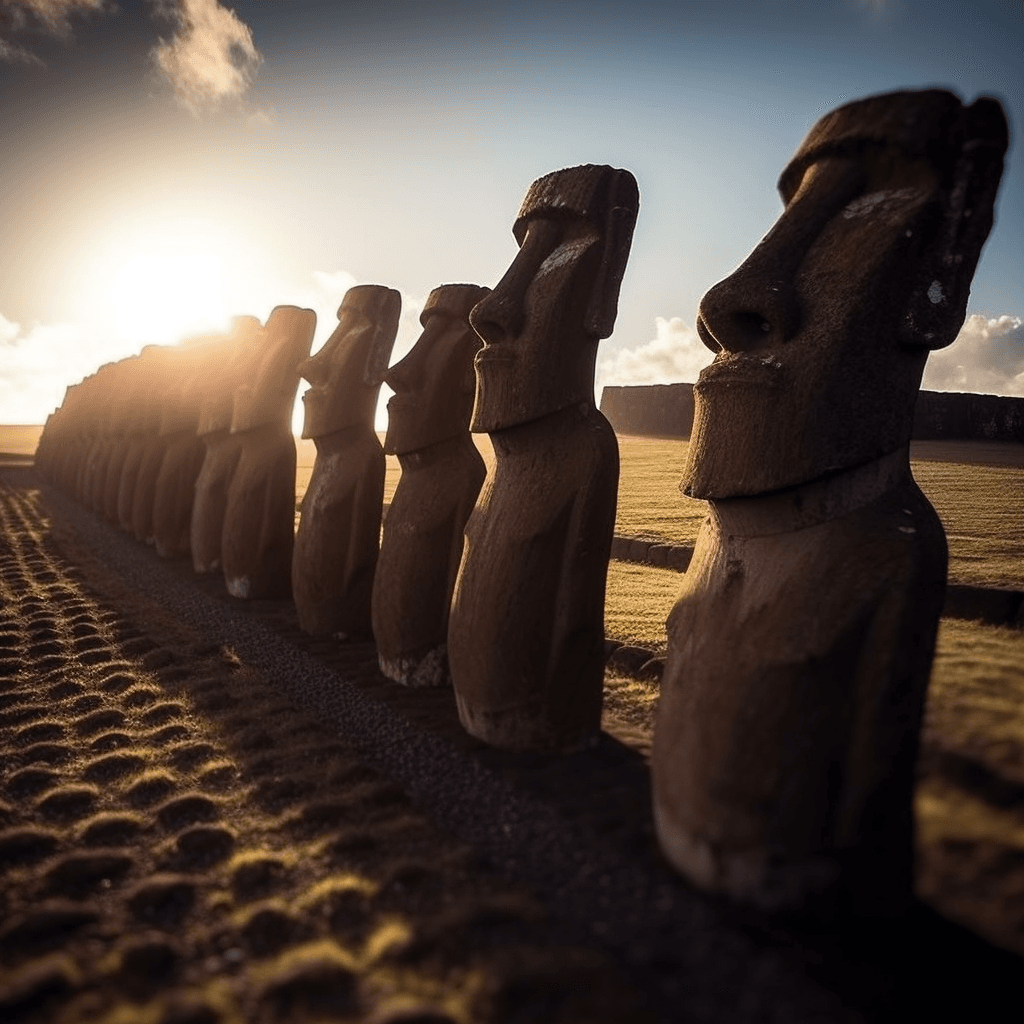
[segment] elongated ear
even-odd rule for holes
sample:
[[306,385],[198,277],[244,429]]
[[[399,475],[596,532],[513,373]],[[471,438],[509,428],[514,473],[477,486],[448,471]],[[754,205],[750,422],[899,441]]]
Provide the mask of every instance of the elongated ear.
[[401,297],[399,292],[393,289],[381,289],[382,293],[379,305],[370,315],[374,315],[374,336],[369,348],[364,376],[365,383],[372,387],[380,386],[387,370],[397,333],[401,309]]
[[954,341],[964,321],[972,278],[984,243],[993,225],[995,200],[1001,178],[1008,141],[1008,126],[1001,104],[991,97],[983,97],[962,111],[953,132],[961,140],[951,180],[943,192],[941,222],[933,248],[916,278],[901,333],[901,341],[910,346],[933,350],[943,348]]
[[635,208],[615,207],[610,210],[606,224],[601,263],[592,288],[586,315],[585,328],[588,335],[598,340],[608,337],[612,333],[617,315],[617,305],[621,284],[628,260],[637,213]]

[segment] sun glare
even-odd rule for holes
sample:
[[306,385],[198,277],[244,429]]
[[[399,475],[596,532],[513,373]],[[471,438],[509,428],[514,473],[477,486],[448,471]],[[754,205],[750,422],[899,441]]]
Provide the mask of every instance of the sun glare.
[[227,308],[224,261],[218,256],[174,254],[138,254],[130,258],[115,271],[111,283],[113,328],[119,340],[129,342],[171,344],[191,334],[227,329],[232,312]]

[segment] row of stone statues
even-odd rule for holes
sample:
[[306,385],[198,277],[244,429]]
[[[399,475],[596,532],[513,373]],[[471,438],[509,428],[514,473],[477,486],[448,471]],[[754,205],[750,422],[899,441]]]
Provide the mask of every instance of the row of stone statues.
[[[928,351],[951,343],[963,321],[971,278],[990,225],[1008,137],[1002,107],[988,98],[966,107],[950,92],[930,90],[873,97],[844,106],[819,120],[779,179],[784,213],[746,261],[702,299],[697,331],[716,357],[695,385],[696,412],[683,488],[710,506],[679,600],[667,622],[668,650],[652,755],[655,826],[666,857],[699,887],[774,911],[899,913],[911,893],[913,768],[947,566],[943,528],[910,474],[908,448],[914,403]],[[243,318],[228,338],[175,350],[147,350],[74,388],[43,434],[39,464],[88,502],[168,555],[190,544],[197,572],[222,564],[228,589],[239,598],[293,594],[303,629],[345,637],[375,636],[382,671],[407,685],[452,683],[461,721],[472,735],[505,748],[573,750],[596,740],[602,711],[604,587],[615,515],[619,455],[614,434],[593,403],[596,344],[611,332],[639,205],[637,183],[627,171],[589,165],[551,173],[532,184],[513,227],[519,253],[494,290],[455,284],[435,289],[422,313],[423,334],[406,359],[386,370],[400,312],[397,292],[375,285],[350,290],[330,341],[310,359],[311,312],[276,309],[265,327]],[[308,380],[304,432],[318,447],[292,551],[294,457],[287,421],[300,374]],[[372,426],[378,388],[385,379],[393,389],[385,449],[399,456],[402,475],[381,534],[384,459]],[[469,431],[489,433],[496,460],[488,478]],[[192,478],[195,482],[190,533],[183,512]]]

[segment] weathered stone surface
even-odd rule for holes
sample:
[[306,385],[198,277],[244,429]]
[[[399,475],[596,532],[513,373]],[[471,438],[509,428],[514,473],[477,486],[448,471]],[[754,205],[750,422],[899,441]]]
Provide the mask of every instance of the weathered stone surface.
[[615,517],[619,456],[613,431],[593,404],[593,376],[598,340],[611,334],[639,202],[635,179],[626,171],[587,165],[551,173],[531,185],[513,230],[521,249],[500,283],[471,313],[471,322],[485,344],[476,357],[477,393],[471,429],[490,433],[497,461],[467,526],[465,547],[450,618],[448,653],[461,721],[470,733],[498,747],[570,749],[593,742],[599,732],[604,664],[603,621],[605,580]]
[[259,356],[262,326],[255,317],[243,316],[235,318],[230,336],[223,342],[223,350],[217,358],[201,402],[197,433],[206,447],[202,466],[196,479],[190,527],[190,544],[193,566],[197,573],[212,572],[220,567],[223,530],[229,487],[243,448],[242,434],[232,434],[230,430],[233,413],[234,392],[246,380]]
[[481,343],[468,322],[469,310],[490,291],[474,285],[445,285],[432,290],[420,318],[424,330],[411,352],[385,374],[385,381],[396,393],[388,404],[389,422],[384,449],[398,456],[403,471],[384,525],[372,596],[372,623],[382,673],[408,686],[443,685],[450,682],[447,654],[448,620],[452,594],[462,554],[464,528],[486,475],[485,465],[470,436],[469,425],[475,391],[474,356]]
[[137,431],[141,448],[130,501],[130,527],[136,538],[147,543],[154,543],[153,516],[157,481],[168,441],[160,432],[164,409],[170,394],[170,376],[173,371],[173,355],[168,347],[152,346],[144,350],[149,370],[145,377],[143,393],[140,397],[140,416]]
[[376,402],[397,331],[402,299],[396,290],[375,284],[349,289],[338,311],[339,325],[321,349],[302,364],[300,372],[312,385],[303,397],[305,412],[303,437],[314,439],[318,452],[302,506],[291,569],[292,589],[301,628],[309,634],[367,638],[371,631],[371,594],[379,546],[385,469],[384,452],[374,431]]
[[299,380],[298,366],[310,351],[316,320],[314,311],[279,305],[272,311],[260,340],[260,353],[251,382],[242,385],[235,391],[231,431],[241,436],[241,453],[229,487],[222,534],[221,555],[226,587],[233,596],[250,599],[282,597],[289,595],[294,523],[296,451],[290,425],[292,407]]
[[196,573],[209,573],[220,568],[222,539],[230,485],[242,453],[243,443],[242,435],[233,434],[228,430],[220,430],[203,435],[201,439],[206,446],[201,468],[195,482],[195,493],[190,524],[190,545],[193,567]]
[[217,372],[218,339],[214,335],[190,339],[175,354],[173,375],[164,407],[159,432],[165,443],[165,450],[155,488],[153,516],[154,545],[160,557],[171,558],[189,554],[191,523],[196,481],[205,457],[205,445],[197,435],[203,393],[207,384]]
[[825,916],[841,910],[878,916],[903,912],[911,893],[913,836],[911,801],[921,716],[945,584],[946,548],[940,522],[910,474],[908,448],[915,400],[928,350],[951,343],[962,323],[971,276],[989,228],[1007,140],[1002,108],[989,98],[965,108],[954,95],[937,90],[875,97],[838,108],[815,126],[779,180],[786,207],[777,223],[738,271],[709,291],[701,305],[697,331],[717,355],[695,386],[696,416],[683,488],[710,505],[678,603],[668,619],[669,653],[661,691],[653,751],[654,811],[659,840],[669,860],[699,886],[768,909]]

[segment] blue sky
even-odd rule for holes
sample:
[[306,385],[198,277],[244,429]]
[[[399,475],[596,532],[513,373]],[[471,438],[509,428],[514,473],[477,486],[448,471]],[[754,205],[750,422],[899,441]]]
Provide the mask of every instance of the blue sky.
[[496,283],[516,250],[510,228],[525,190],[541,173],[582,162],[608,163],[632,170],[641,186],[641,209],[615,331],[599,355],[599,380],[624,383],[693,378],[707,355],[692,331],[700,295],[740,263],[781,211],[775,179],[810,126],[828,109],[862,96],[902,88],[947,86],[969,101],[985,93],[1001,99],[1011,122],[1011,147],[992,234],[978,268],[962,339],[931,359],[925,386],[1024,395],[1024,276],[1024,180],[1016,134],[1024,119],[1024,5],[1018,0],[948,3],[938,0],[696,0],[688,3],[390,1],[371,5],[280,0],[238,0],[230,10],[215,0],[5,0],[0,27],[0,422],[42,421],[68,385],[107,360],[220,323],[233,312],[266,316],[277,303],[296,302],[318,310],[317,346],[330,334],[341,295],[354,283],[383,283],[401,290],[405,309],[395,359],[416,339],[418,310],[432,287],[445,282]]

